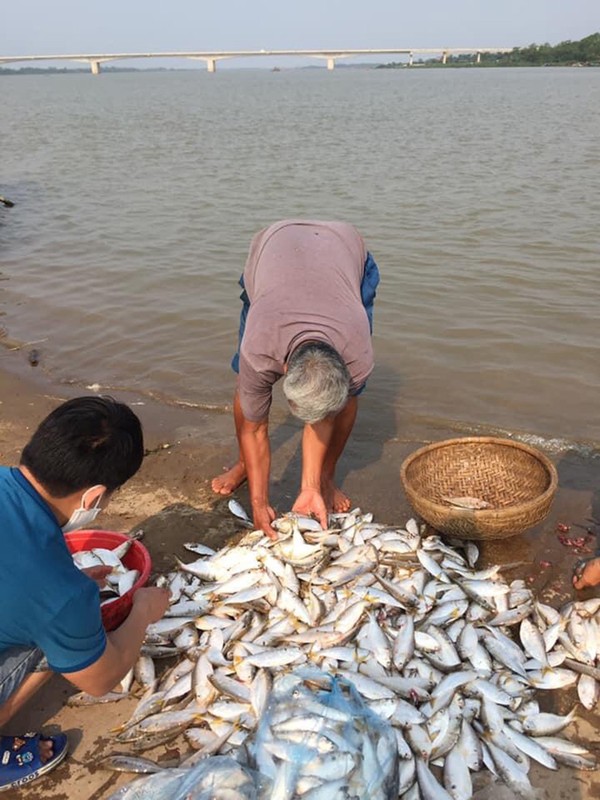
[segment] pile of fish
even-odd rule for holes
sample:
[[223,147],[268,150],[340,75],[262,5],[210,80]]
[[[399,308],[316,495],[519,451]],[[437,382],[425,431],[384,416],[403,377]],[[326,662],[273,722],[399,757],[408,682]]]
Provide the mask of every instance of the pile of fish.
[[[256,756],[256,728],[265,714],[275,679],[293,678],[303,683],[288,719],[296,718],[311,760],[324,766],[301,792],[285,781],[285,746],[270,754],[269,777],[279,791],[260,795],[275,798],[360,798],[349,789],[357,759],[344,758],[343,737],[320,736],[323,719],[314,721],[312,691],[330,689],[331,676],[353,687],[373,712],[393,727],[398,755],[399,797],[468,800],[472,795],[472,774],[487,769],[524,799],[535,796],[527,774],[532,759],[552,770],[562,763],[581,769],[595,769],[596,758],[588,749],[556,735],[574,719],[574,710],[566,716],[541,713],[536,691],[576,686],[582,703],[589,708],[598,702],[600,682],[600,599],[568,604],[560,612],[536,600],[524,581],[505,582],[498,565],[477,570],[478,549],[474,543],[445,542],[437,536],[425,536],[413,519],[402,528],[375,523],[371,515],[358,511],[330,516],[330,529],[323,531],[314,520],[290,514],[275,521],[281,537],[275,543],[258,532],[248,533],[242,542],[215,552],[198,543],[185,546],[199,557],[159,580],[171,589],[171,607],[164,618],[150,627],[134,676],[145,691],[132,716],[116,734],[116,741],[138,753],[183,733],[195,752],[178,766],[191,769],[207,756],[228,754],[246,764],[252,751],[260,771],[267,768]],[[156,771],[151,762],[128,755],[114,755],[105,764],[118,769]],[[181,659],[157,682],[153,659],[177,654]],[[115,797],[132,800],[124,788]],[[338,773],[324,767],[334,759]],[[180,797],[167,792],[156,797]]]
[[300,670],[275,678],[267,712],[261,721],[256,735],[246,745],[252,765],[260,777],[262,798],[305,797],[313,800],[337,798],[369,798],[373,800],[396,800],[398,793],[398,755],[393,727],[369,709],[351,684],[317,671]]
[[224,756],[214,756],[188,769],[172,769],[155,771],[153,775],[147,778],[137,780],[112,794],[110,800],[126,798],[130,800],[182,800],[258,800],[258,791],[255,776],[233,758]]
[[123,561],[131,546],[133,539],[128,539],[114,549],[100,548],[74,552],[72,556],[75,564],[80,570],[92,567],[110,567],[111,571],[105,578],[107,586],[101,590],[101,605],[110,603],[122,596],[131,589],[139,577],[139,570],[129,569],[124,565]]

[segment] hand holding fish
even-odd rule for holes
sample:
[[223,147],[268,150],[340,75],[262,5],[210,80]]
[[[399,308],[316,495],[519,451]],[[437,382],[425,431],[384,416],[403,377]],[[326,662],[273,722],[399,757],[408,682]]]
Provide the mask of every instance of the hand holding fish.
[[323,498],[321,494],[317,489],[311,488],[302,489],[295,502],[292,510],[299,514],[307,516],[314,516],[319,522],[324,531],[328,526],[328,515],[326,506]]
[[253,504],[253,519],[255,530],[262,530],[268,538],[275,540],[278,538],[278,534],[272,526],[272,523],[277,516],[273,508],[267,504]]
[[166,587],[144,587],[137,590],[133,598],[133,604],[134,608],[140,608],[146,616],[149,624],[156,622],[162,618],[169,607],[170,595],[170,590]]
[[91,579],[95,581],[100,589],[104,588],[106,585],[106,578],[113,570],[113,568],[109,566],[93,566],[91,567],[84,568],[80,570],[87,575]]

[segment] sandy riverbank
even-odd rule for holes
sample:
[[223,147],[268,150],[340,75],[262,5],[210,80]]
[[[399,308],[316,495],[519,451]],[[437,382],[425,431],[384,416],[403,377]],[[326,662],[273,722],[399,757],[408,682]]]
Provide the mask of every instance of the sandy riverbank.
[[[210,493],[209,479],[234,457],[232,421],[228,415],[216,415],[192,409],[171,408],[119,393],[118,398],[133,404],[144,425],[148,454],[138,475],[119,493],[96,527],[125,531],[142,528],[157,571],[170,568],[173,553],[184,555],[180,543],[194,539],[218,547],[238,530],[224,502]],[[57,676],[10,725],[10,731],[60,728],[69,734],[71,752],[69,758],[50,776],[13,795],[16,800],[101,800],[126,779],[94,768],[95,760],[114,751],[109,730],[128,717],[135,701],[73,710],[63,704],[72,690],[67,682]],[[554,458],[561,479],[557,498],[547,520],[524,537],[483,550],[482,559],[501,562],[524,561],[520,574],[533,577],[532,586],[556,606],[572,595],[569,572],[576,557],[556,540],[557,523],[588,526],[590,519],[600,517],[600,456],[565,452]],[[426,442],[457,435],[434,427],[403,435],[392,429],[383,441],[377,441],[359,421],[342,466],[343,486],[356,503],[382,521],[402,523],[412,514],[400,487],[399,468],[403,457]],[[22,374],[20,354],[7,352],[2,359],[6,370],[0,373],[0,464],[16,464],[20,451],[38,422],[63,399],[83,392],[48,385],[32,370],[31,377]],[[290,509],[299,478],[298,452],[300,428],[286,420],[273,428],[273,501],[281,512]],[[562,767],[557,774],[533,766],[532,780],[549,800],[600,798],[600,777]],[[600,755],[597,732],[600,721],[598,714],[583,714],[568,731],[571,737],[586,743]],[[186,752],[186,743],[179,741],[147,753],[149,757],[167,760]],[[543,699],[550,706],[563,709],[572,706],[577,699],[570,691]],[[483,789],[479,797],[501,797],[495,790]],[[241,490],[238,498],[247,505],[247,491]],[[540,561],[551,562],[551,567],[540,568]]]

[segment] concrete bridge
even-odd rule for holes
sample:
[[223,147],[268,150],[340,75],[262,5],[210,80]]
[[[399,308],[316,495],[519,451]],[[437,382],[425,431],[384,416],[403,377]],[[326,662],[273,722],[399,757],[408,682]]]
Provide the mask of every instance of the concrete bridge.
[[453,48],[401,48],[367,49],[317,50],[248,50],[226,51],[122,53],[7,56],[0,55],[0,65],[12,63],[28,63],[40,61],[71,61],[89,63],[93,75],[101,74],[101,64],[119,60],[163,58],[179,58],[206,61],[208,72],[212,73],[216,71],[217,62],[226,59],[271,56],[278,57],[288,56],[307,57],[326,60],[327,70],[334,70],[336,60],[358,56],[389,55],[408,55],[408,66],[413,66],[414,56],[440,54],[441,62],[446,64],[448,55],[463,54],[473,54],[479,64],[482,53],[507,52],[514,49],[505,47],[489,48]]

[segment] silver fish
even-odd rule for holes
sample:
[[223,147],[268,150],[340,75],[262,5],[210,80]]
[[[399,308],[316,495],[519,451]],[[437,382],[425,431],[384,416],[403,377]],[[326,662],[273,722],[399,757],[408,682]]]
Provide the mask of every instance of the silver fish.
[[487,509],[491,508],[491,504],[488,502],[480,498],[468,496],[462,496],[454,497],[442,496],[440,499],[453,506],[465,509],[478,510]]
[[527,718],[523,722],[523,728],[526,733],[536,736],[551,736],[561,731],[573,721],[576,709],[573,709],[568,715],[563,716],[547,713],[539,713]]
[[245,526],[251,529],[254,528],[253,522],[252,521],[243,507],[236,499],[233,498],[228,501],[228,507],[230,512],[237,518],[242,521]]
[[155,762],[139,756],[133,756],[129,754],[113,754],[103,758],[97,763],[100,768],[120,772],[125,772],[149,774],[156,773],[164,771],[164,768],[159,765]]
[[67,705],[71,707],[78,707],[87,706],[117,702],[130,696],[128,692],[108,692],[107,694],[100,696],[91,695],[85,692],[80,692],[70,696],[67,700]]
[[[476,569],[477,547],[424,535],[414,520],[403,527],[382,525],[356,508],[350,514],[330,515],[328,531],[311,530],[293,513],[282,521],[280,539],[274,544],[259,531],[249,532],[240,544],[214,552],[199,548],[197,561],[183,564],[160,580],[172,591],[170,618],[150,627],[143,652],[156,656],[182,653],[181,669],[169,671],[154,694],[151,680],[138,675],[137,684],[150,686],[131,719],[117,731],[135,753],[180,735],[193,724],[207,726],[197,735],[196,752],[185,762],[189,770],[199,768],[208,753],[251,754],[262,733],[257,719],[269,719],[271,739],[257,754],[257,766],[284,797],[302,791],[302,799],[364,796],[361,781],[372,780],[369,798],[381,797],[383,765],[400,756],[394,775],[406,800],[448,796],[455,800],[471,796],[470,771],[491,770],[523,798],[533,792],[527,774],[530,758],[552,769],[555,761],[590,769],[596,760],[586,748],[576,749],[555,736],[574,717],[540,714],[538,693],[577,682],[583,704],[593,704],[600,681],[600,602],[569,603],[558,610],[538,602],[524,580],[506,581],[498,564]],[[374,734],[379,725],[357,726],[359,716],[329,706],[319,694],[332,691],[335,675],[343,692],[361,697],[366,711],[394,733],[390,741]],[[190,787],[195,800],[212,798],[211,789]],[[520,624],[520,640],[507,634],[508,626]],[[319,770],[319,776],[305,772],[307,763]],[[438,767],[444,771],[444,787],[439,782]],[[246,790],[232,787],[236,799]],[[304,746],[303,759],[294,756]]]

